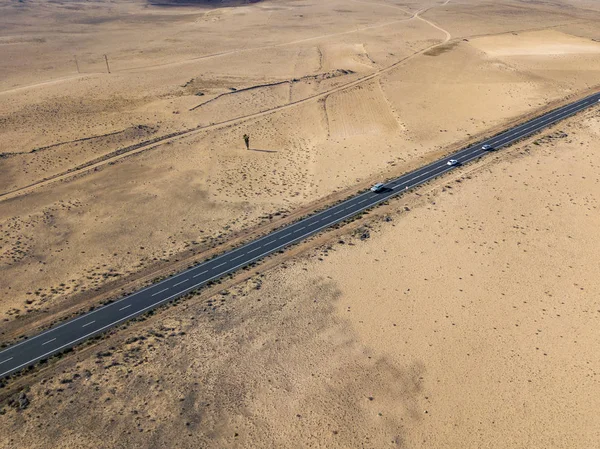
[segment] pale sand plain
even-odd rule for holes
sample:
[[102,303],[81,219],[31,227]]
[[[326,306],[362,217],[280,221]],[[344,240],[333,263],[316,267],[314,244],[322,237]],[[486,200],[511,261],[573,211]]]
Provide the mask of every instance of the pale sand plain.
[[83,354],[62,361],[59,370],[47,370],[27,392],[31,405],[21,412],[6,406],[0,439],[0,447],[73,447],[261,447],[552,448],[595,447],[600,439],[600,392],[599,377],[600,268],[597,255],[600,251],[600,162],[600,110],[596,108],[558,125],[542,135],[469,166],[367,215],[353,230],[339,232],[336,238],[212,298],[189,300],[96,346],[91,356]]
[[[0,67],[0,201],[0,333],[13,337],[27,327],[59,315],[101,288],[171,264],[192,247],[201,256],[206,249],[270,221],[268,217],[310,207],[332,193],[340,195],[431,160],[471,137],[487,133],[552,102],[575,96],[597,85],[600,77],[599,7],[593,1],[532,2],[382,2],[329,0],[263,2],[234,8],[158,7],[143,3],[1,2]],[[436,203],[401,211],[370,240],[301,259],[201,305],[193,301],[134,331],[146,336],[152,329],[165,336],[128,344],[101,357],[68,361],[67,373],[31,387],[31,408],[2,416],[2,446],[47,447],[57,441],[73,446],[226,446],[449,447],[591,447],[598,438],[594,418],[597,359],[589,351],[597,342],[595,239],[597,112],[564,126],[569,136],[530,146],[530,154],[496,161],[432,197]],[[253,151],[245,151],[241,135],[249,131]],[[150,146],[147,142],[173,133],[178,135]],[[105,73],[104,53],[108,55],[112,73]]]
[[[0,314],[11,336],[21,328],[16,318],[26,316],[29,323],[59,315],[63,309],[77,305],[82,292],[91,297],[110,282],[121,282],[141,271],[170,265],[183,251],[195,248],[197,253],[266,222],[264,217],[308,207],[332,193],[340,195],[423,163],[478,134],[485,133],[549,103],[590,89],[600,78],[600,43],[593,40],[599,13],[590,2],[540,3],[525,6],[519,2],[408,2],[402,5],[382,2],[329,0],[264,2],[234,8],[158,7],[139,2],[121,3],[2,2],[4,28],[1,41],[0,112],[0,191],[0,273],[2,277]],[[241,135],[250,132],[253,151],[245,151]],[[173,133],[179,136],[151,145],[147,142]],[[112,74],[105,73],[103,54],[108,54]],[[94,163],[94,170],[81,169]]]

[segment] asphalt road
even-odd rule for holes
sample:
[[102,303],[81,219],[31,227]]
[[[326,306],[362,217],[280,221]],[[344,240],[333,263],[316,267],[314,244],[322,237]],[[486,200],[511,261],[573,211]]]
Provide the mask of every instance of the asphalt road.
[[222,277],[335,224],[345,220],[392,197],[457,168],[446,164],[452,158],[464,164],[488,153],[480,148],[486,143],[498,149],[600,102],[600,92],[550,112],[504,132],[490,139],[461,150],[451,155],[402,176],[385,184],[385,189],[378,193],[366,191],[329,208],[280,229],[267,235],[136,292],[117,301],[65,322],[37,335],[22,341],[0,352],[0,379],[106,331],[111,328]]

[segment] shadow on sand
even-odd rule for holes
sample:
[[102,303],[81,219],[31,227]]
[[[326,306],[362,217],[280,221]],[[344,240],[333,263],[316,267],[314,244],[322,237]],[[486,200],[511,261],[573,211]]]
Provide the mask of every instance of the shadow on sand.
[[275,150],[257,149],[253,148],[249,148],[249,151],[261,152],[270,153],[276,153],[279,151]]

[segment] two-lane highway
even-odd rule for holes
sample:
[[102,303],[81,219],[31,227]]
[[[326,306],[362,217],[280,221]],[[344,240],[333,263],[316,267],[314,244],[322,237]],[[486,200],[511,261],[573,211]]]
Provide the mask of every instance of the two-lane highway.
[[446,163],[452,158],[463,164],[480,157],[488,152],[481,147],[486,143],[497,150],[600,102],[600,92],[550,112],[511,129],[488,140],[461,150],[449,156],[388,182],[381,192],[363,192],[336,205],[282,228],[267,235],[136,292],[112,303],[65,322],[35,336],[20,342],[0,352],[0,379],[71,347],[141,314],[188,293],[271,254],[362,212],[388,199],[456,168]]

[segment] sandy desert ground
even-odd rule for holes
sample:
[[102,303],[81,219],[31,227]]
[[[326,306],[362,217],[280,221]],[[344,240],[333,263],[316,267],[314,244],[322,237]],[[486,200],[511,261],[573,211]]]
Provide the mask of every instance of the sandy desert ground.
[[[600,85],[600,6],[592,0],[546,2],[453,0],[449,1],[271,0],[229,8],[159,5],[143,2],[0,1],[0,321],[0,342],[97,299],[96,295],[168,266],[190,251],[200,258],[208,249],[296,211],[339,198],[373,182],[403,172],[547,106],[584,94]],[[203,304],[192,301],[134,329],[149,338],[102,352],[107,355],[76,361],[44,383],[32,385],[30,408],[18,413],[7,406],[0,435],[3,447],[46,447],[58,438],[72,446],[162,446],[181,435],[180,446],[247,446],[424,447],[595,447],[594,377],[599,362],[590,350],[597,341],[597,263],[596,221],[598,112],[593,111],[560,127],[569,136],[548,138],[487,162],[467,178],[426,197],[410,197],[391,206],[392,223],[376,224],[372,239],[334,245],[334,250],[310,254]],[[250,133],[252,151],[244,149],[242,134]]]
[[[599,440],[600,359],[596,350],[600,340],[600,267],[597,262],[600,194],[600,110],[595,109],[555,127],[544,135],[436,182],[375,212],[354,231],[208,300],[190,300],[120,334],[123,341],[108,340],[94,349],[95,355],[68,359],[25,393],[31,405],[21,412],[6,406],[0,442],[1,447],[50,447],[59,440],[62,447],[293,447],[553,448],[596,447]],[[367,230],[371,238],[361,239]]]
[[[491,130],[547,104],[587,90],[600,80],[600,43],[593,40],[596,12],[593,3],[532,4],[464,1],[395,3],[333,0],[325,2],[297,1],[262,2],[235,8],[159,7],[142,3],[10,2],[2,4],[4,26],[0,56],[5,63],[0,69],[0,170],[0,208],[2,297],[0,315],[9,328],[17,317],[40,318],[58,315],[82,293],[92,294],[95,290],[176,258],[182,251],[196,248],[198,253],[232,235],[257,227],[270,214],[307,207],[333,192],[345,192],[434,158],[450,146]],[[241,135],[251,133],[253,151],[245,151]],[[109,56],[111,74],[105,73],[103,54]]]

